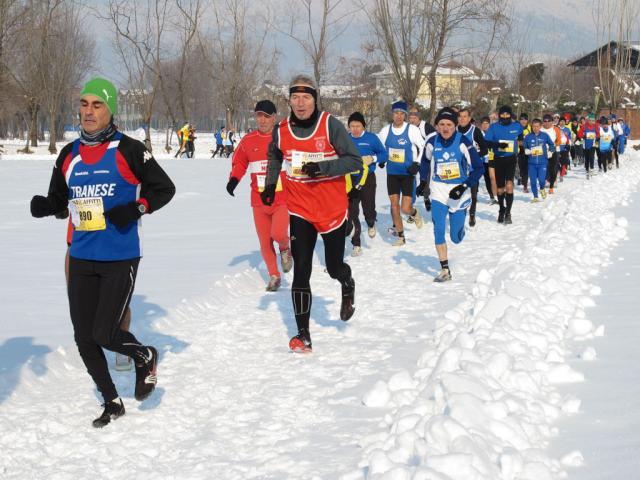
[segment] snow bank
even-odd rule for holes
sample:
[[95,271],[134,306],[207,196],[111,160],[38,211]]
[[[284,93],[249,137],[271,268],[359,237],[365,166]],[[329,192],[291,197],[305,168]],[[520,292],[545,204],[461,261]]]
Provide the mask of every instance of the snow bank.
[[[571,198],[555,198],[547,205],[524,239],[511,247],[495,265],[480,272],[467,299],[441,317],[413,372],[385,382],[381,380],[362,398],[368,407],[386,408],[381,433],[364,438],[361,477],[390,480],[412,479],[417,480],[546,480],[566,477],[565,467],[580,466],[584,461],[579,451],[569,452],[561,459],[550,458],[544,450],[558,431],[554,426],[559,416],[578,412],[580,399],[558,393],[558,384],[584,381],[584,375],[567,365],[575,342],[604,334],[604,330],[587,319],[587,311],[600,289],[588,283],[608,261],[610,250],[625,236],[628,223],[624,218],[615,218],[612,209],[637,189],[640,163],[625,162],[622,169],[598,177],[575,191]],[[585,360],[594,360],[597,352],[589,346],[579,355]]]

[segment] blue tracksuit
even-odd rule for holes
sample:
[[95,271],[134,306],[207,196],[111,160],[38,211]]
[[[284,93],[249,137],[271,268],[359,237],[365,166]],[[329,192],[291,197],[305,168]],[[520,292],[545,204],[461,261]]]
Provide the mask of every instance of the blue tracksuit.
[[445,244],[446,219],[448,213],[450,226],[450,238],[455,243],[461,242],[465,233],[464,228],[467,208],[471,202],[470,188],[465,191],[459,200],[453,200],[449,198],[449,191],[456,186],[465,183],[470,187],[477,185],[484,172],[484,165],[472,141],[457,130],[452,137],[446,140],[439,134],[432,136],[427,140],[420,170],[421,180],[425,180],[430,176],[431,188],[432,212],[432,220],[434,227],[435,245]]
[[533,132],[529,133],[523,140],[523,145],[528,157],[528,171],[533,197],[538,199],[538,184],[541,190],[545,188],[547,164],[548,162],[548,152],[553,152],[556,146],[547,133],[540,131],[537,135]]
[[[387,150],[380,140],[378,136],[368,131],[365,131],[360,137],[356,138],[350,135],[361,156],[372,156],[376,159],[369,165],[369,174],[375,172],[376,164],[381,164],[387,162],[388,158],[388,154]],[[359,183],[362,173],[352,174],[352,184],[355,185]]]
[[622,134],[617,135],[618,148],[618,152],[620,155],[624,154],[627,139],[630,134],[630,130],[629,126],[625,123],[623,123],[622,128]]

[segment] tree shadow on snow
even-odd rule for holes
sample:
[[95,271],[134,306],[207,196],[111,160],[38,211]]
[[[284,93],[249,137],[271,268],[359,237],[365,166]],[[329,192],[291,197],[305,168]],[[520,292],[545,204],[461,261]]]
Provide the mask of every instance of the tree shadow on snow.
[[430,276],[435,276],[440,270],[440,264],[438,259],[436,256],[426,255],[417,255],[409,251],[403,250],[397,252],[393,258],[397,265],[404,262],[413,268]]
[[269,281],[269,276],[267,271],[260,268],[263,263],[263,259],[259,250],[255,250],[249,254],[239,255],[231,259],[228,266],[233,266],[241,264],[244,262],[248,263],[249,267],[254,268],[258,271],[265,281]]
[[[280,289],[278,292],[264,294],[260,299],[259,310],[266,311],[271,304],[275,303],[280,311],[282,320],[287,330],[287,334],[291,337],[297,334],[298,332],[294,314],[290,287]],[[332,301],[315,294],[313,296],[310,321],[324,327],[332,327],[341,331],[346,328],[345,323],[337,317],[333,320],[329,311],[328,306],[339,300],[341,292],[339,284],[336,280],[336,300]]]
[[0,347],[0,404],[7,400],[20,383],[22,369],[24,365],[28,365],[32,372],[38,376],[42,376],[47,373],[46,355],[52,351],[47,345],[37,345],[33,343],[34,337],[14,337],[6,340]]

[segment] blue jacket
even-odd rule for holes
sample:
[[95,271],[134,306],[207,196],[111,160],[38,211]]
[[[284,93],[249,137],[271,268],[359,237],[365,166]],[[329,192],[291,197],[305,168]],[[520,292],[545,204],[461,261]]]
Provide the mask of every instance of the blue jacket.
[[369,173],[375,172],[376,164],[381,164],[387,162],[388,158],[388,154],[387,150],[376,134],[365,130],[363,134],[358,138],[353,137],[350,133],[350,135],[361,156],[374,156],[375,160],[369,166]]
[[[491,124],[485,135],[485,141],[489,147],[493,148],[495,158],[514,156],[518,155],[518,146],[517,142],[523,133],[523,129],[519,122],[512,121],[512,123],[508,125],[503,125],[499,122]],[[510,144],[507,149],[498,148],[498,142],[506,142]]]
[[[471,187],[477,185],[484,172],[484,164],[472,142],[463,133],[457,132],[448,140],[443,139],[439,133],[427,139],[424,154],[421,161],[420,172],[421,181],[426,181],[431,173],[431,163],[433,163],[433,175],[431,180],[443,183],[449,183],[454,185],[465,183]],[[457,177],[452,179],[441,178],[437,167],[446,163],[457,163]]]
[[217,130],[214,136],[216,141],[217,146],[218,145],[222,145],[223,141],[222,139],[221,130]]
[[555,145],[547,133],[540,131],[538,135],[533,132],[530,133],[524,138],[523,143],[524,148],[527,155],[529,164],[534,165],[546,165],[548,160],[548,151],[555,152]]

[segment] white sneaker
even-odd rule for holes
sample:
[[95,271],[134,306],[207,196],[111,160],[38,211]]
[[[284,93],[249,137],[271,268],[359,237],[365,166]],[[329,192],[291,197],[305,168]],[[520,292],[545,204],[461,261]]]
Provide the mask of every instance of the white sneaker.
[[374,238],[376,235],[376,231],[375,227],[369,227],[367,233],[368,231],[368,235],[370,238]]
[[278,290],[281,284],[281,280],[279,276],[273,275],[271,275],[270,278],[268,285],[266,287],[266,291],[270,292],[274,292]]
[[406,243],[405,237],[403,235],[402,237],[398,237],[394,243],[393,242],[392,246],[404,246]]
[[417,208],[416,207],[416,211],[415,215],[409,217],[413,219],[417,228],[419,229],[423,227],[423,220]]
[[437,283],[441,283],[443,282],[450,281],[452,278],[450,271],[448,268],[443,268],[439,273],[434,279],[433,281]]
[[133,363],[130,357],[116,352],[115,363],[115,367],[116,371],[129,371],[132,369]]
[[546,189],[542,189],[541,188],[540,193],[543,199],[546,199],[547,195],[547,193]]
[[531,203],[537,203],[541,201],[536,197],[535,197],[531,199]]
[[284,273],[285,273],[289,272],[292,268],[293,264],[293,261],[290,248],[289,249],[281,251],[280,253],[281,259],[281,266]]
[[398,236],[397,231],[395,228],[396,227],[389,227],[387,231],[388,231],[389,234],[395,237],[397,237]]
[[356,257],[362,255],[362,248],[359,246],[354,246],[351,255],[352,257]]

